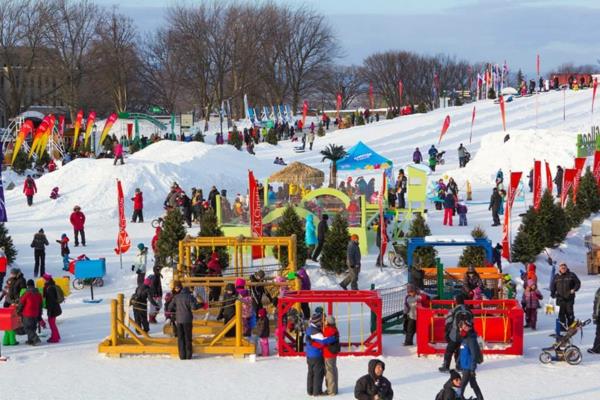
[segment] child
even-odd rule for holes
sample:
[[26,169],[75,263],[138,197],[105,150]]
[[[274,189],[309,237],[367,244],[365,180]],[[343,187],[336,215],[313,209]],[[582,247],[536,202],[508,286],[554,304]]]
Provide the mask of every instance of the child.
[[269,321],[265,308],[258,309],[257,333],[259,337],[259,341],[261,349],[261,355],[264,357],[269,356]]
[[416,309],[418,300],[417,293],[415,286],[411,284],[407,284],[407,294],[404,300],[405,330],[405,337],[404,346],[412,346],[414,337],[416,330],[416,315],[417,311]]
[[58,187],[54,187],[51,192],[50,196],[49,197],[54,200],[61,196],[59,194],[59,189]]
[[[237,296],[235,287],[232,283],[228,283],[225,287],[223,299],[221,308],[217,317],[217,320],[223,320],[225,326],[235,315],[235,303]],[[230,329],[225,336],[228,337],[235,337],[235,329]]]
[[63,233],[60,240],[56,240],[56,242],[60,244],[61,250],[61,255],[63,262],[63,271],[68,271],[69,269],[69,262],[70,262],[69,258],[70,250],[68,246],[69,239],[68,238],[66,234],[67,233]]
[[509,274],[504,274],[503,277],[503,284],[504,288],[505,298],[510,299],[514,299],[516,296],[516,285],[514,281],[512,280],[512,276]]
[[252,308],[252,300],[247,289],[242,289],[238,291],[240,297],[239,299],[241,303],[242,309],[243,332],[243,336],[250,337],[252,333],[252,328],[253,328],[251,319],[255,315]]
[[540,301],[543,297],[536,284],[533,280],[528,280],[526,288],[522,298],[522,302],[525,306],[526,323],[525,327],[530,327],[534,330],[536,330],[537,318],[537,310],[540,306]]
[[459,226],[466,226],[468,225],[467,220],[467,211],[468,211],[467,207],[463,202],[461,199],[457,205],[456,210],[459,216]]

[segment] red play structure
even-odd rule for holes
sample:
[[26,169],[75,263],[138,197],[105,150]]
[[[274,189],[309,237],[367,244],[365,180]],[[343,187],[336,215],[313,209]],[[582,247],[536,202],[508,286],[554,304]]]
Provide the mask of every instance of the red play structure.
[[[301,303],[310,303],[314,306],[322,306],[327,315],[334,315],[334,303],[338,312],[341,304],[346,303],[348,307],[348,331],[345,336],[340,332],[341,351],[337,356],[377,356],[382,354],[382,326],[381,322],[382,300],[376,291],[357,290],[337,291],[316,290],[318,291],[290,291],[278,300],[278,326],[277,331],[279,356],[303,356],[302,345],[305,336],[299,331],[290,332],[287,322],[288,312]],[[362,316],[362,304],[369,308],[364,312],[366,321],[360,320],[360,341],[351,341],[350,327],[351,323],[351,305],[360,305],[360,311]],[[376,315],[375,331],[371,331],[370,323],[371,313]],[[363,321],[366,326],[366,338],[363,338]],[[341,328],[340,319],[338,319],[338,330]]]
[[[482,351],[486,354],[523,355],[523,325],[524,313],[518,301],[511,299],[499,300],[468,301],[464,303],[470,306],[474,316],[474,328],[478,335],[482,337],[486,345]],[[417,312],[417,355],[444,353],[446,344],[445,333],[445,319],[448,313],[454,305],[453,300],[432,300],[430,307],[425,308],[418,305]]]

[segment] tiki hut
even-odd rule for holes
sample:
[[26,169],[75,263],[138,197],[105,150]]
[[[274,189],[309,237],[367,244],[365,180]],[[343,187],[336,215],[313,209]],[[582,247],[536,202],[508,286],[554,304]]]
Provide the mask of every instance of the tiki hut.
[[300,162],[293,162],[279,171],[270,176],[269,181],[282,183],[290,185],[295,185],[301,187],[311,186],[318,188],[322,186],[324,181],[324,172],[316,168],[314,168]]

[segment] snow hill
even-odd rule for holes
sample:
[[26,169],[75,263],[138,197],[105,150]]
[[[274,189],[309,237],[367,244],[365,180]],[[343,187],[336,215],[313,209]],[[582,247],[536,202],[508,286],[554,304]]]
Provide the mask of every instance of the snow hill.
[[[453,176],[462,188],[467,178],[472,182],[476,202],[489,200],[491,184],[498,168],[528,172],[534,158],[550,161],[553,173],[555,164],[570,166],[575,150],[575,133],[588,131],[591,123],[597,122],[590,114],[591,90],[566,93],[566,118],[563,122],[563,93],[555,92],[515,100],[506,104],[507,126],[511,139],[504,144],[499,106],[491,101],[478,102],[472,142],[469,142],[472,105],[442,109],[430,113],[402,117],[360,127],[330,132],[323,138],[317,137],[312,152],[296,153],[293,148],[298,143],[282,142],[276,146],[261,144],[255,148],[257,155],[252,156],[231,147],[197,143],[159,142],[126,159],[124,166],[113,167],[112,160],[77,160],[37,180],[38,190],[33,207],[27,207],[22,191],[22,178],[13,178],[18,187],[6,193],[9,230],[19,251],[18,264],[30,278],[33,270],[33,251],[29,246],[34,232],[43,227],[51,243],[47,253],[47,271],[62,276],[58,245],[53,242],[63,231],[72,235],[68,217],[73,206],[79,204],[87,215],[86,234],[89,245],[84,249],[71,247],[73,257],[84,251],[91,257],[106,257],[108,266],[107,285],[95,293],[105,301],[96,305],[83,304],[88,292],[78,292],[69,297],[58,320],[63,340],[57,345],[2,347],[3,355],[10,355],[10,362],[0,364],[0,389],[6,398],[57,399],[163,399],[174,395],[199,398],[305,399],[306,361],[300,358],[260,358],[255,362],[224,357],[204,357],[187,363],[164,357],[130,357],[111,359],[97,354],[97,344],[109,333],[108,300],[120,292],[131,293],[135,285],[135,277],[129,270],[134,253],[125,254],[123,270],[113,251],[117,232],[116,179],[122,179],[126,198],[130,197],[136,187],[142,188],[145,199],[145,224],[128,224],[128,230],[134,244],[140,241],[148,243],[154,231],[148,223],[162,213],[162,203],[170,185],[175,181],[187,190],[194,186],[208,191],[212,185],[227,189],[233,195],[246,192],[247,169],[252,169],[260,179],[279,169],[271,162],[278,155],[288,162],[298,160],[320,168],[328,173],[328,164],[321,162],[320,150],[330,143],[343,144],[347,149],[359,140],[393,161],[396,168],[409,164],[415,146],[425,153],[431,144],[446,151],[446,162],[430,179]],[[585,353],[582,365],[574,368],[561,363],[544,366],[537,361],[540,348],[550,345],[554,317],[539,314],[538,331],[526,333],[524,357],[488,357],[478,372],[478,380],[486,399],[501,400],[512,398],[536,400],[555,398],[593,399],[600,390],[595,382],[600,370],[600,359]],[[385,375],[391,380],[397,398],[433,399],[448,377],[437,372],[440,357],[416,358],[414,348],[401,347],[403,336],[385,335],[384,342]],[[557,260],[566,261],[583,281],[575,306],[577,317],[588,318],[599,279],[585,275],[585,252],[582,238],[589,230],[589,221],[570,234],[566,242],[550,254]],[[468,234],[475,225],[482,225],[494,243],[500,239],[502,229],[490,227],[491,217],[486,204],[469,206],[469,227],[443,227],[440,212],[428,212],[429,223],[435,235]],[[338,360],[340,399],[352,399],[355,379],[366,373],[367,359],[350,357]],[[375,254],[365,255],[359,285],[365,290],[372,281],[379,287],[397,285],[406,279],[402,274],[374,269]],[[320,273],[316,265],[308,265],[314,287],[335,289],[338,278]],[[466,168],[458,170],[457,149],[462,142],[474,157]],[[550,269],[540,256],[538,264],[540,287],[548,287]],[[518,215],[532,200],[527,192],[525,202],[515,203],[513,230],[518,228]],[[446,114],[451,116],[450,128],[438,146],[439,131]],[[442,252],[443,261],[449,265],[456,261],[459,251]],[[587,328],[581,346],[586,349],[593,341],[593,328]],[[54,186],[59,186],[62,197],[53,202],[47,197]],[[505,269],[517,277],[520,265],[505,265]],[[132,213],[132,203],[126,200],[126,214]],[[360,314],[352,309],[352,318],[359,318]]]

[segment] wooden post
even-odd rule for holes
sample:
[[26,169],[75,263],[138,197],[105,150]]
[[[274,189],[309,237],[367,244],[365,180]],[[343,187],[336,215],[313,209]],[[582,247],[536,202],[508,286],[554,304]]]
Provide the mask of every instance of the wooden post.
[[235,316],[236,320],[235,333],[235,343],[236,347],[240,347],[241,346],[242,336],[242,311],[241,302],[238,300],[236,300],[235,305]]
[[118,328],[117,319],[117,300],[112,299],[114,300],[111,300],[111,345],[113,346],[117,346],[118,344],[118,339],[117,326]]
[[179,241],[178,246],[179,258],[177,266],[177,270],[180,275],[183,271],[183,266],[184,252],[184,248],[183,241]]
[[[124,322],[124,296],[122,293],[118,293],[120,294],[117,294],[117,298],[116,303],[117,301],[116,320],[122,322]],[[119,326],[121,325],[117,324],[117,333],[118,337],[122,337],[124,334],[123,329]]]
[[298,268],[297,267],[297,239],[295,234],[292,234],[289,241],[288,242],[288,269],[292,272],[296,272]]

